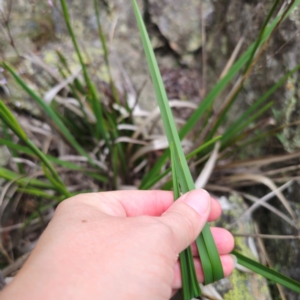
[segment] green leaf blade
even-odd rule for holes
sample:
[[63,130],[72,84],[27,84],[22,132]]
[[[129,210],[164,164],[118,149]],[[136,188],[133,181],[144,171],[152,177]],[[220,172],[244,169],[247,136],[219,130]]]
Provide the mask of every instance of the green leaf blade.
[[298,282],[280,273],[261,264],[243,255],[236,251],[232,251],[232,254],[236,256],[239,264],[265,277],[266,278],[284,286],[300,294],[300,282]]
[[72,135],[65,125],[61,120],[54,110],[49,106],[27,85],[15,71],[13,68],[8,65],[4,63],[2,63],[3,67],[10,72],[12,76],[13,76],[18,84],[36,101],[43,110],[51,119],[65,138],[74,148],[78,153],[86,157],[92,165],[94,165],[93,161],[83,148],[82,148],[76,140]]
[[[174,119],[171,110],[158,66],[150,40],[141,15],[137,4],[135,0],[132,0],[134,10],[147,61],[160,110],[162,119],[169,144],[172,149],[172,155],[175,162],[173,168],[173,172],[176,172],[179,184],[183,193],[190,191],[195,189],[194,182],[188,167],[187,163],[181,144]],[[216,260],[212,263],[210,260],[210,266],[209,271],[204,268],[209,265],[204,263],[203,273],[212,273],[214,276],[209,276],[209,280],[213,281],[219,279],[220,275],[223,271],[219,256],[216,247],[210,247],[209,252],[206,250],[205,259],[209,260],[213,258]],[[209,229],[200,234],[206,237],[201,239],[206,244],[209,240],[209,245],[214,244],[213,238]],[[195,283],[191,280],[189,285],[191,290],[190,295],[192,294],[195,287]],[[191,262],[188,260],[188,267],[191,268]],[[203,245],[203,249],[208,249],[206,245]],[[194,273],[194,267],[190,272]],[[217,269],[212,271],[212,267]],[[174,146],[174,152],[173,149],[173,144]]]

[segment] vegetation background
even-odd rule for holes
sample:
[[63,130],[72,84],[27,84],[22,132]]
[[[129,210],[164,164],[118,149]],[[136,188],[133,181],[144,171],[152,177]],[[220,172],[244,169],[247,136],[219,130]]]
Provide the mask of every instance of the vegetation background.
[[[80,92],[78,85],[69,86],[77,77],[80,82],[84,81],[84,71],[72,42],[59,1],[43,1],[1,0],[0,4],[1,16],[0,55],[3,62],[13,65],[28,86],[38,94],[58,112],[72,134],[98,164],[99,172],[86,163],[87,158],[77,153],[48,120],[40,106],[3,68],[0,74],[0,87],[1,97],[14,113],[27,135],[46,154],[77,166],[64,164],[56,168],[62,178],[69,193],[115,189],[136,188],[167,146],[159,119],[153,113],[157,106],[131,4],[127,0],[96,1],[109,56],[107,61],[101,39],[94,1],[67,1],[71,24],[77,39],[83,63],[87,68],[101,100],[108,112],[118,111],[108,123],[120,125],[114,137],[122,149],[114,148],[109,156],[98,138],[92,135],[87,124],[93,127],[96,122],[88,109],[81,111],[74,103],[75,93],[72,88]],[[271,205],[277,213],[261,208],[240,222],[234,231],[245,236],[237,238],[238,247],[299,281],[300,244],[298,231],[300,206],[299,163],[300,129],[299,125],[300,87],[298,82],[299,71],[292,73],[269,99],[273,104],[258,112],[262,112],[258,119],[253,119],[224,153],[216,158],[206,181],[206,189],[220,196],[225,212],[222,225],[228,227],[243,214],[253,199],[258,199],[273,190]],[[144,0],[139,1],[163,77],[164,83],[179,126],[184,125],[189,116],[242,54],[256,39],[274,1],[201,0],[171,1]],[[9,152],[6,144],[0,148],[2,186],[1,197],[1,260],[4,277],[10,277],[25,259],[51,216],[57,200],[65,199],[64,186],[49,192],[49,186],[40,187],[44,192],[37,194],[34,186],[28,187],[28,183],[19,184],[23,175],[37,177],[42,168],[39,162],[18,149]],[[300,10],[298,5],[290,15],[274,32],[215,135],[222,134],[263,95],[300,62]],[[214,286],[224,299],[240,299],[242,294],[251,299],[300,299],[298,294],[277,287],[242,271],[237,271],[232,278]],[[194,150],[204,141],[238,78],[237,74],[214,103],[206,117],[189,135],[183,144],[187,152]],[[2,144],[9,139],[16,144],[17,140],[3,124],[1,134]],[[118,98],[122,107],[136,108],[126,117],[113,104]],[[153,121],[137,135],[132,137],[132,131],[136,132],[151,116]],[[190,165],[195,179],[200,175],[194,159]],[[274,189],[284,184],[285,191],[274,198]],[[280,236],[275,239],[261,239],[260,233]],[[282,6],[291,1],[280,1],[275,16]],[[284,211],[286,219],[278,218],[278,211]],[[291,208],[293,215],[285,211],[284,204]],[[155,188],[169,187],[160,182]],[[120,155],[123,151],[125,156],[123,166]],[[49,171],[43,173],[50,183]],[[9,169],[20,175],[7,174]],[[69,65],[63,67],[63,56]],[[205,130],[199,132],[201,125]]]

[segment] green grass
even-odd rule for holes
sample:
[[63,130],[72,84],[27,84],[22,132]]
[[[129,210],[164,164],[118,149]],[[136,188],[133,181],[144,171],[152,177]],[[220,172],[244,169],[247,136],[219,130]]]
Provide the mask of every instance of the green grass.
[[[171,152],[174,194],[176,200],[179,196],[181,191],[184,193],[195,189],[194,183],[181,145],[179,136],[171,110],[168,101],[167,96],[147,31],[137,5],[136,0],[132,0],[135,13],[149,69],[154,87],[164,126],[165,131],[168,139]],[[219,254],[207,224],[203,229],[200,235],[196,240],[196,243],[201,261],[204,275],[204,283],[208,284],[223,278],[224,276]],[[188,300],[201,295],[195,284],[195,271],[193,267],[193,261],[190,247],[180,255],[180,261],[183,279],[182,278],[184,299]],[[243,256],[235,251],[240,263],[269,279],[293,289],[299,292],[300,284],[288,278],[283,279],[281,274]],[[245,69],[244,74],[248,72],[252,64],[256,52],[261,42],[268,23],[277,6],[280,2],[276,0],[263,26],[261,32],[251,52]],[[216,127],[224,120],[224,116],[230,107],[229,103],[209,135],[208,139],[210,140],[216,131]],[[255,119],[262,113],[260,110],[251,120]],[[233,96],[233,101],[240,89],[238,89],[236,95]],[[252,110],[245,113],[250,115]],[[281,84],[277,83],[274,89]],[[259,104],[264,100],[259,99]],[[244,128],[243,126],[237,129]],[[268,97],[261,97],[263,99]],[[245,127],[250,123],[249,121]],[[299,67],[298,65],[295,72]]]
[[[90,190],[105,190],[118,189],[123,185],[139,185],[139,189],[149,189],[162,181],[161,187],[173,189],[175,201],[183,193],[193,190],[195,176],[191,175],[190,166],[196,161],[202,162],[191,169],[198,175],[209,157],[216,142],[221,143],[219,158],[233,159],[237,153],[250,146],[258,139],[277,134],[276,130],[271,131],[263,128],[258,135],[248,135],[252,128],[273,105],[272,96],[290,77],[300,69],[300,63],[286,74],[265,92],[230,125],[226,125],[226,119],[233,104],[237,99],[245,81],[249,79],[250,74],[262,53],[266,48],[276,29],[300,2],[300,0],[293,1],[280,15],[274,16],[280,2],[275,0],[255,41],[240,56],[221,80],[216,83],[182,127],[176,126],[155,56],[141,15],[136,0],[132,1],[143,46],[169,146],[154,163],[150,163],[148,152],[133,163],[129,163],[128,152],[133,156],[142,146],[131,143],[130,138],[134,135],[134,131],[117,129],[119,125],[136,125],[131,110],[126,102],[121,100],[112,76],[106,39],[101,23],[99,8],[95,0],[94,5],[100,42],[102,46],[104,63],[109,75],[109,87],[112,96],[106,104],[100,97],[101,93],[97,90],[95,74],[91,77],[89,67],[85,63],[76,35],[71,23],[67,4],[65,0],[60,0],[63,17],[81,67],[84,74],[68,84],[70,96],[78,102],[78,115],[65,106],[62,110],[54,98],[51,104],[47,104],[26,78],[22,77],[17,70],[6,62],[1,63],[7,73],[40,108],[43,120],[51,129],[51,133],[64,144],[71,159],[52,153],[44,153],[42,147],[37,144],[39,137],[30,140],[28,132],[21,126],[9,100],[0,100],[0,118],[3,124],[0,139],[0,144],[8,148],[12,157],[18,159],[17,168],[12,170],[8,167],[0,167],[0,177],[17,189],[13,191],[22,199],[28,196],[36,201],[38,209],[25,214],[23,221],[26,227],[33,218],[38,218],[44,211],[71,196],[81,192],[73,183],[89,183]],[[204,273],[205,285],[219,280],[224,276],[219,256],[208,225],[206,225],[196,241]],[[180,256],[184,299],[188,300],[202,294],[196,277],[191,249],[187,248]],[[241,264],[273,281],[299,292],[300,284],[281,274],[243,256],[239,252],[234,252]],[[57,51],[58,61],[57,67],[62,77],[67,79],[71,74],[67,54]],[[233,94],[227,96],[224,104],[214,115],[211,109],[219,96],[224,94],[227,89],[233,85],[239,76],[240,82]],[[192,151],[187,155],[183,152],[181,141],[189,135],[194,143]],[[26,166],[25,160],[29,160],[37,166],[37,173]],[[134,173],[135,168],[145,162],[145,167]],[[127,139],[128,143],[115,142],[120,137]],[[54,148],[59,148],[56,142],[52,141]],[[199,123],[203,124],[202,128],[196,128]],[[208,118],[212,118],[212,123],[206,122]],[[8,195],[9,201],[13,201],[13,197]],[[120,114],[121,110],[128,115]],[[196,138],[202,136],[201,141]]]
[[[188,166],[181,144],[174,119],[171,110],[155,56],[141,15],[138,8],[137,3],[133,0],[133,4],[136,17],[150,72],[162,118],[169,145],[174,147],[173,159],[174,159],[173,165],[176,169],[176,177],[173,176],[177,186],[180,186],[180,190],[184,193],[195,189],[194,181],[189,170]],[[218,280],[224,277],[223,270],[218,252],[208,225],[206,224],[197,240],[197,245],[202,264],[206,284],[208,284]],[[188,277],[182,281],[187,282],[197,282],[195,275],[195,271],[193,267],[193,261],[190,247],[185,252],[186,259],[181,259],[180,261],[182,270],[188,269]],[[201,296],[195,288],[193,283],[192,290],[187,295],[186,299]],[[183,290],[187,290],[186,286]]]

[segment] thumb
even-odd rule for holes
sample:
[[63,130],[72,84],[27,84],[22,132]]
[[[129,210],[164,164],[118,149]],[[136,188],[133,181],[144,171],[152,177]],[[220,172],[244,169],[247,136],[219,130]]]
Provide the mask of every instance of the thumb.
[[174,240],[176,249],[178,253],[182,251],[190,245],[197,237],[200,233],[206,222],[210,213],[211,205],[211,200],[210,196],[207,191],[203,190],[193,190],[193,191],[186,193],[175,202],[169,208],[161,217],[161,221],[167,225],[172,231],[174,235]]

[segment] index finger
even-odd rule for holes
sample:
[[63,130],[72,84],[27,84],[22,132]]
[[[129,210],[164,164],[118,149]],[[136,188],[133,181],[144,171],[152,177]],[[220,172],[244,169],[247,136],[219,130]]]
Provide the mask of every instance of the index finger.
[[[103,200],[108,206],[111,202],[112,205],[117,203],[121,204],[121,208],[112,210],[115,216],[128,216],[128,217],[145,215],[152,216],[160,216],[172,205],[174,201],[173,196],[173,192],[168,191],[152,190],[146,191],[136,190],[132,191],[117,191],[96,193],[98,200]],[[208,221],[216,220],[221,214],[221,206],[216,200],[212,198],[212,203],[210,215]]]

